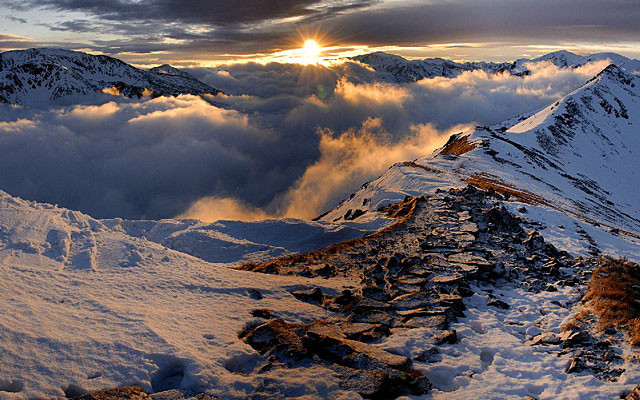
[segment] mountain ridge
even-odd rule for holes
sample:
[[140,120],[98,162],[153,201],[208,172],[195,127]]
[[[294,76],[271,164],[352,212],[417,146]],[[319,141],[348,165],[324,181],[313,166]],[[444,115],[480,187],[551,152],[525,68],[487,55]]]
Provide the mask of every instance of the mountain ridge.
[[189,74],[166,65],[149,70],[142,70],[115,58],[104,55],[93,55],[75,51],[53,48],[34,48],[26,50],[16,50],[0,53],[0,103],[28,105],[48,105],[53,103],[73,104],[88,99],[102,96],[106,97],[107,93],[121,95],[126,97],[139,98],[143,96],[175,96],[181,94],[218,94],[220,91],[196,79]]
[[[640,126],[640,96],[637,77],[614,65],[610,65],[582,86],[559,101],[524,119],[488,127],[479,127],[452,136],[447,144],[429,156],[396,165],[323,217],[325,221],[341,221],[358,210],[359,219],[376,218],[374,211],[407,195],[416,195],[473,183],[507,193],[522,202],[530,203],[549,212],[561,212],[571,220],[576,219],[596,229],[605,248],[637,259],[640,255],[637,247],[640,236],[640,211],[636,205],[640,202],[636,191],[629,191],[626,187],[640,184],[640,180],[632,166],[640,149],[636,126]],[[562,235],[560,228],[555,231],[559,239]],[[548,226],[564,224],[560,222]]]
[[615,53],[599,53],[583,56],[565,50],[561,50],[531,59],[523,58],[510,62],[457,62],[440,58],[429,58],[413,60],[406,59],[401,56],[382,52],[377,52],[356,56],[351,59],[369,66],[381,75],[381,79],[398,83],[410,83],[426,78],[442,77],[453,78],[464,72],[479,70],[489,73],[506,73],[516,76],[525,76],[531,73],[527,65],[531,63],[549,62],[560,68],[576,68],[591,62],[607,60],[621,66],[628,65],[629,72],[634,72],[638,70],[638,60],[633,60]]

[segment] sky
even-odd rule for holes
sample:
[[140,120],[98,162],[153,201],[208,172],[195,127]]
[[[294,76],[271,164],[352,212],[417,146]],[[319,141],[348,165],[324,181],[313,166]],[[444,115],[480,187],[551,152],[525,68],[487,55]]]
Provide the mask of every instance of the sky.
[[322,48],[322,57],[329,59],[384,50],[410,58],[442,57],[457,60],[504,61],[537,56],[560,48],[583,54],[605,51],[611,51],[633,58],[640,58],[640,3],[636,0],[420,0],[246,0],[239,2],[209,0],[0,0],[0,50],[48,46],[108,54],[138,65],[169,63],[178,66],[208,66],[249,61],[287,61],[292,49],[301,48],[306,39],[315,39]]

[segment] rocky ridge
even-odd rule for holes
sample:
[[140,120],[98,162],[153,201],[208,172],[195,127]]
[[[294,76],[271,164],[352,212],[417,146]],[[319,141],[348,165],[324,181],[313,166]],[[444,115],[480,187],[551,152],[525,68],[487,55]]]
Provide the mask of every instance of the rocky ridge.
[[[335,297],[313,287],[292,292],[297,298],[327,309],[328,317],[303,326],[288,323],[264,311],[259,316],[270,321],[260,324],[254,321],[239,336],[264,356],[265,363],[251,372],[259,376],[274,369],[289,369],[312,364],[334,369],[344,388],[355,390],[365,398],[393,398],[403,394],[423,394],[431,385],[416,366],[439,363],[442,348],[457,343],[458,337],[451,325],[465,315],[469,303],[467,299],[481,291],[486,295],[486,306],[507,314],[512,313],[509,297],[493,295],[496,287],[518,287],[531,293],[550,292],[569,287],[581,294],[591,272],[599,263],[599,258],[575,258],[547,243],[535,229],[536,223],[508,212],[503,206],[501,194],[468,188],[443,192],[424,198],[414,199],[418,206],[402,225],[366,242],[359,242],[335,254],[310,253],[305,256],[243,266],[249,270],[275,274],[324,277],[349,276],[361,283]],[[590,332],[567,329],[558,333],[544,332],[528,338],[530,345],[543,348],[567,359],[566,373],[589,371],[602,379],[615,380],[623,372],[620,337],[593,337]],[[382,351],[375,345],[384,339],[414,329],[421,329],[428,338],[430,345],[420,349],[409,358]],[[275,392],[261,393],[262,397],[277,396],[277,388],[272,388]],[[571,309],[575,304],[557,304],[559,308]]]

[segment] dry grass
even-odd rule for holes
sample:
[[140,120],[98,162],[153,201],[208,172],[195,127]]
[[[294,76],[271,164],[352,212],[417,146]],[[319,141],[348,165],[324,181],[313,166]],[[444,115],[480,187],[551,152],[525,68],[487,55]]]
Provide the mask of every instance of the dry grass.
[[593,225],[599,225],[610,230],[614,229],[622,235],[626,236],[631,239],[640,240],[640,235],[628,231],[617,227],[614,227],[601,221],[597,221],[585,215],[581,214],[569,209],[560,207],[556,204],[551,203],[546,199],[542,197],[525,190],[519,189],[512,185],[502,181],[494,175],[482,172],[472,175],[464,180],[468,183],[485,190],[492,190],[498,193],[514,198],[523,203],[534,205],[542,205],[564,213],[568,214]]
[[549,207],[553,207],[549,202],[542,197],[534,194],[525,190],[518,189],[512,185],[509,184],[498,179],[494,176],[486,173],[478,173],[471,176],[465,180],[468,183],[485,190],[492,190],[508,197],[515,198],[524,203],[534,205],[544,205]]
[[405,201],[390,205],[380,211],[386,213],[389,217],[397,219],[394,223],[387,227],[370,234],[364,237],[340,242],[321,249],[306,253],[300,253],[270,261],[261,263],[246,263],[236,268],[238,269],[264,273],[277,272],[279,268],[300,264],[307,264],[316,263],[331,256],[341,253],[351,248],[363,245],[373,240],[378,239],[400,226],[410,219],[414,214],[418,207],[419,203],[425,200],[424,196],[409,198]]
[[625,259],[614,259],[606,256],[602,261],[602,265],[595,270],[589,283],[585,297],[591,310],[596,314],[604,328],[612,327],[626,330],[632,345],[640,347],[640,266]]
[[457,156],[462,155],[474,149],[475,149],[475,145],[468,140],[468,135],[466,136],[452,136],[439,153],[445,155],[455,155]]

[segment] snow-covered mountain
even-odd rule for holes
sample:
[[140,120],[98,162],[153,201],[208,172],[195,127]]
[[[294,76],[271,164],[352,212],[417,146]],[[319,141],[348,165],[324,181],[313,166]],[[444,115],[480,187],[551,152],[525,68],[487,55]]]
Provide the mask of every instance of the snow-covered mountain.
[[341,221],[357,212],[364,220],[374,216],[368,213],[408,195],[412,196],[471,183],[497,190],[524,204],[548,225],[549,235],[564,243],[564,248],[580,254],[589,251],[591,241],[583,241],[587,231],[599,248],[613,254],[625,255],[640,261],[640,191],[634,189],[640,185],[637,156],[640,152],[640,78],[611,64],[582,87],[555,103],[527,118],[509,121],[492,127],[480,127],[452,136],[446,145],[428,157],[396,165],[378,179],[365,185],[363,189],[324,217],[328,221]]
[[380,74],[380,80],[401,83],[414,82],[426,78],[442,77],[453,78],[466,71],[482,70],[488,73],[507,73],[517,76],[522,76],[530,73],[528,65],[543,62],[549,62],[561,68],[575,68],[591,62],[607,60],[633,73],[638,70],[638,60],[632,60],[626,57],[613,53],[600,53],[584,56],[561,50],[532,59],[521,59],[511,62],[496,63],[490,62],[468,62],[460,63],[440,58],[429,58],[421,60],[408,60],[400,56],[378,52],[353,57],[354,60],[367,65]]
[[[169,391],[155,398],[184,398],[204,391],[221,398],[340,398],[383,397],[392,386],[413,391],[391,393],[423,395],[432,389],[431,398],[616,398],[639,382],[640,366],[622,334],[601,333],[594,341],[587,331],[564,330],[581,309],[578,300],[599,258],[579,259],[574,256],[619,255],[640,261],[640,183],[637,156],[640,152],[640,78],[612,64],[581,87],[543,110],[490,127],[479,127],[456,135],[430,156],[396,165],[317,221],[277,220],[248,223],[227,220],[209,224],[194,220],[130,221],[117,218],[102,220],[56,206],[20,199],[0,191],[0,376],[0,398],[71,398],[89,391],[137,383],[147,392]],[[57,50],[2,53],[0,76],[17,78],[1,87],[10,103],[76,101],[114,87],[133,95],[156,84],[156,94],[175,94],[199,87],[189,75],[166,65],[145,72],[113,59]],[[457,66],[440,59],[417,73],[455,74]],[[566,68],[582,61],[562,51],[545,58]],[[230,268],[246,261],[260,261],[290,255],[272,263],[256,263],[242,271]],[[500,64],[474,63],[459,68],[500,70]],[[361,240],[368,226],[389,226]],[[349,239],[330,249],[290,256]]]
[[199,81],[187,73],[166,65],[147,70],[139,69],[120,60],[102,55],[92,55],[80,52],[59,49],[41,48],[0,53],[0,103],[6,103],[26,105],[72,104],[98,96],[108,96],[103,92],[137,98],[146,95],[153,97],[160,96],[172,96],[182,94],[216,94],[220,91]]

